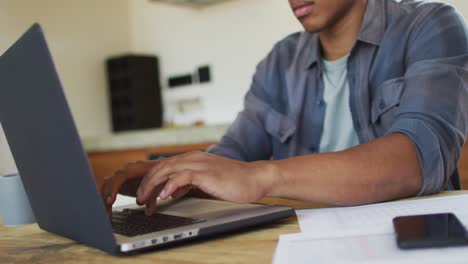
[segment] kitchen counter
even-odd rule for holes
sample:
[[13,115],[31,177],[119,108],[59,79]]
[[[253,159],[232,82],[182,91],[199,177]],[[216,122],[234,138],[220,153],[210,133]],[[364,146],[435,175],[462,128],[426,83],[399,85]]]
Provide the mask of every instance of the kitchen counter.
[[86,151],[89,152],[110,151],[134,149],[138,149],[159,146],[170,146],[196,144],[207,142],[218,142],[230,126],[226,124],[217,125],[196,127],[170,128],[153,129],[115,133],[107,136],[82,138],[82,142]]

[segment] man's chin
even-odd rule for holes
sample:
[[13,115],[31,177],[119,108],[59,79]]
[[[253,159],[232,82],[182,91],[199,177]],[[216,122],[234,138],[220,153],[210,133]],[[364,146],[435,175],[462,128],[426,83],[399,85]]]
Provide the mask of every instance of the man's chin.
[[326,26],[321,23],[316,23],[318,22],[314,20],[316,19],[308,18],[304,18],[299,20],[305,31],[311,33],[318,33],[322,31],[323,31]]

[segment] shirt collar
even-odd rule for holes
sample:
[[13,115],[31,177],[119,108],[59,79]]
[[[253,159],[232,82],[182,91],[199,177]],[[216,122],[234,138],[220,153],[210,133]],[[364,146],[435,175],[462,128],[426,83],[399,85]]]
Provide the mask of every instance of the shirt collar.
[[[386,20],[385,0],[368,0],[366,9],[360,31],[357,37],[357,40],[379,46],[385,34]],[[305,62],[308,69],[315,63],[321,59],[321,51],[319,37],[319,33],[309,33],[305,32],[305,35],[308,36],[307,41],[305,41],[305,47],[311,47],[306,50],[305,58],[310,58]]]
[[318,33],[310,33],[306,32],[304,33],[307,37],[307,41],[305,42],[303,47],[310,47],[305,49],[304,50],[304,54],[305,53],[303,57],[308,59],[306,62],[306,67],[309,68],[311,67],[320,60],[321,56],[321,46]]
[[375,45],[380,45],[385,33],[386,22],[385,1],[387,0],[368,0],[366,9],[361,28],[357,38],[358,40],[369,43]]

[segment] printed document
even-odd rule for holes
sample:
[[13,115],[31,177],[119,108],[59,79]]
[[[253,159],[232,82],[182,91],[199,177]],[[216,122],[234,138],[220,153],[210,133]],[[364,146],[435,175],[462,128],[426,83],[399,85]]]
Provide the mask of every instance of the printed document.
[[303,233],[280,236],[273,263],[277,264],[290,263],[405,263],[468,263],[468,246],[431,249],[403,250],[397,248],[392,219],[397,216],[451,212],[455,214],[465,226],[468,226],[468,195],[457,195],[453,196],[391,202],[363,206],[300,210],[296,211],[301,229]]

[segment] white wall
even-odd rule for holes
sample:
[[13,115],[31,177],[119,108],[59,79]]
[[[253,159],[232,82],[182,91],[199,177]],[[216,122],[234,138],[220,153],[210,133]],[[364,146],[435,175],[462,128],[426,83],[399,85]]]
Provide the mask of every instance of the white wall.
[[132,51],[157,54],[161,57],[162,80],[167,80],[168,75],[189,73],[195,70],[197,66],[207,63],[212,66],[213,81],[208,84],[168,90],[164,92],[165,101],[167,106],[176,100],[182,98],[197,96],[202,97],[205,113],[204,118],[207,123],[225,123],[232,122],[236,115],[242,108],[243,97],[248,88],[257,63],[269,52],[275,43],[287,35],[301,29],[300,25],[294,17],[286,0],[236,0],[200,10],[171,6],[166,4],[154,3],[144,0],[131,0],[130,5]]
[[43,0],[39,1],[27,0],[0,0],[0,54],[7,48],[34,22],[40,22],[44,29],[70,104],[76,122],[81,135],[85,136],[102,134],[110,131],[109,114],[107,103],[107,86],[105,76],[104,59],[110,55],[129,51],[130,46],[129,35],[128,0],[81,0],[77,1],[67,0]]
[[[166,110],[173,113],[173,108],[167,108],[177,99],[201,96],[205,109],[204,119],[209,123],[224,123],[231,122],[242,108],[243,96],[248,89],[256,64],[263,58],[276,42],[289,34],[302,29],[292,13],[287,0],[236,0],[211,7],[206,9],[198,10],[155,3],[144,0],[131,0],[130,5],[132,51],[155,54],[160,55],[163,80],[167,80],[168,75],[188,73],[194,70],[198,65],[206,63],[211,64],[214,76],[214,82],[206,85],[199,85],[164,91]],[[457,7],[468,18],[468,0],[445,0]]]
[[464,0],[439,0],[439,2],[444,2],[452,5],[457,8],[459,12],[463,15],[466,21],[468,21],[468,1]]
[[[110,132],[109,111],[107,101],[107,87],[105,75],[104,60],[109,55],[130,51],[128,0],[80,0],[76,1],[68,0],[0,0],[0,55],[34,22],[40,22],[44,28],[48,41],[64,86],[65,91],[79,131],[82,136],[102,135]],[[0,174],[10,173],[16,170],[9,154],[3,133],[0,127]]]

